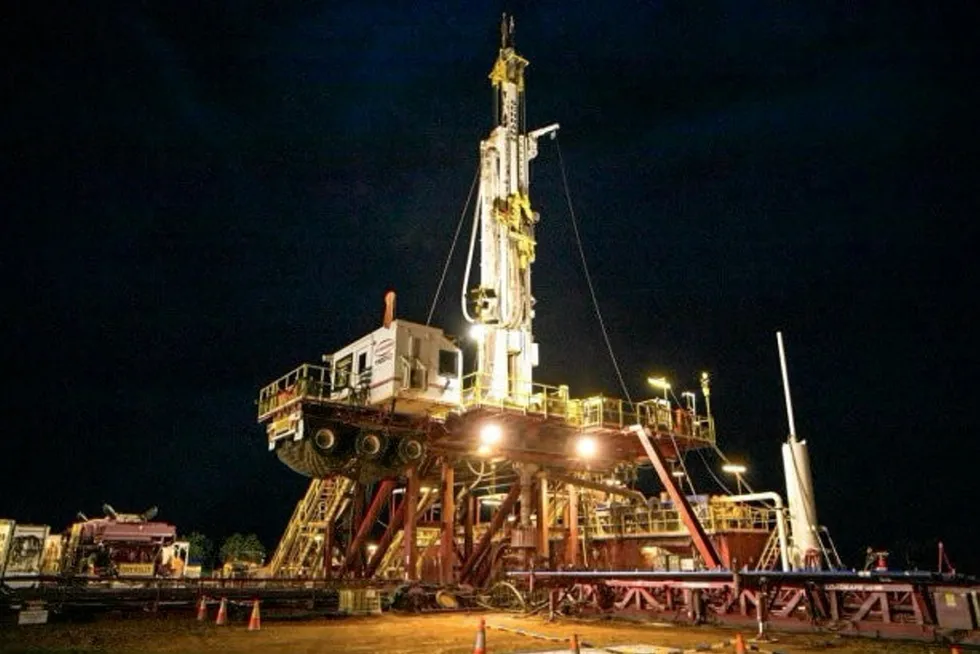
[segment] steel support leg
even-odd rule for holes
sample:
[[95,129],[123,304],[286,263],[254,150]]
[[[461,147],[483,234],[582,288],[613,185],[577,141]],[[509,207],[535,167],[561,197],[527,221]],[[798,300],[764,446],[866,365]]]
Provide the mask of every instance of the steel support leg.
[[548,495],[548,483],[546,473],[542,471],[539,475],[539,485],[540,489],[539,500],[537,511],[538,515],[537,522],[537,554],[540,560],[544,561],[546,565],[550,561],[549,540],[549,531],[548,516],[550,507]]
[[579,535],[578,524],[578,490],[574,485],[566,484],[565,488],[568,494],[567,523],[567,534],[565,552],[565,565],[572,567],[577,566],[578,554]]
[[381,510],[389,499],[395,483],[394,480],[384,480],[379,485],[368,509],[363,516],[354,538],[348,547],[347,552],[338,572],[338,576],[342,575],[361,554],[360,550],[363,545]]
[[512,511],[520,495],[521,488],[520,483],[516,482],[511,485],[510,491],[496,511],[487,530],[481,538],[470,558],[462,566],[460,577],[460,582],[466,582],[476,565],[488,550],[493,537],[503,524],[506,518]]
[[442,490],[441,494],[442,510],[442,530],[440,546],[440,582],[446,586],[454,582],[453,572],[455,560],[455,507],[454,470],[450,462],[444,461],[442,467]]
[[403,539],[405,577],[407,581],[417,581],[418,556],[416,532],[417,511],[420,483],[417,468],[411,468],[408,473],[405,497],[405,519]]
[[659,449],[650,440],[648,432],[643,426],[637,425],[631,429],[635,432],[654,467],[662,484],[668,493],[679,513],[682,521],[687,529],[697,550],[708,569],[717,569],[721,567],[721,561],[714,547],[692,509],[686,497],[668,468],[667,463]]

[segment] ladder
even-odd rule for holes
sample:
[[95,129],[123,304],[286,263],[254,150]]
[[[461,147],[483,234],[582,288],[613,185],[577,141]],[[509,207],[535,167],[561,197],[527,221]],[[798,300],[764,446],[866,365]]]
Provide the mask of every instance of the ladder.
[[327,525],[333,525],[350,504],[350,491],[353,485],[352,480],[340,476],[327,479],[312,479],[304,496],[297,504],[290,520],[267,569],[269,576],[300,576],[311,577],[322,576],[324,569],[324,536]]
[[821,525],[817,531],[820,544],[829,568],[833,570],[843,570],[844,566],[827,527]]
[[776,564],[780,559],[780,545],[778,535],[778,529],[774,528],[771,532],[757,564],[755,570],[772,570],[776,568]]

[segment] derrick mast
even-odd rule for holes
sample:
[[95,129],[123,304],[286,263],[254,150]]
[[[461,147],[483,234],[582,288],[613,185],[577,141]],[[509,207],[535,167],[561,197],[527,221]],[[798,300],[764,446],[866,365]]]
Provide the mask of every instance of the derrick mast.
[[[540,217],[531,208],[529,193],[529,163],[537,154],[537,139],[558,129],[557,123],[527,134],[525,123],[525,69],[529,62],[517,53],[513,44],[513,20],[505,15],[501,25],[501,44],[497,59],[489,75],[494,91],[494,126],[489,135],[480,145],[480,184],[472,237],[480,236],[480,283],[463,298],[464,317],[474,326],[473,332],[478,341],[478,352],[476,382],[483,395],[524,404],[531,391],[532,370],[537,364],[537,345],[533,339],[532,325],[534,300],[531,289],[531,266],[535,258],[535,225]],[[463,289],[468,283],[469,265]],[[471,241],[471,261],[474,248]]]

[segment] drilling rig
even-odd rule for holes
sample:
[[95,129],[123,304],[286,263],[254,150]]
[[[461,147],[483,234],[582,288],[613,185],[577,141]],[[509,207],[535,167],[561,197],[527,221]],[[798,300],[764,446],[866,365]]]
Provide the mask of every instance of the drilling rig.
[[[667,395],[634,403],[607,396],[572,398],[568,385],[545,385],[532,378],[539,354],[532,327],[536,307],[531,284],[539,217],[531,202],[530,166],[544,137],[557,135],[558,123],[528,131],[525,121],[526,60],[515,49],[513,19],[503,18],[500,45],[489,79],[494,92],[493,127],[479,146],[479,182],[460,306],[475,345],[475,372],[463,375],[463,347],[439,328],[394,318],[395,293],[387,292],[383,326],[312,364],[303,364],[259,391],[258,420],[266,426],[269,447],[286,465],[313,479],[267,572],[332,577],[388,577],[483,585],[508,569],[594,566],[714,569],[759,559],[780,514],[767,507],[690,494],[683,491],[677,465],[685,452],[716,445],[712,418],[697,413],[695,392],[685,393],[685,404],[672,403]],[[664,492],[649,499],[635,488],[639,468],[653,466]],[[700,391],[709,396],[709,377],[703,376]],[[479,270],[478,284],[469,286],[474,267]],[[386,527],[377,522],[388,506]]]

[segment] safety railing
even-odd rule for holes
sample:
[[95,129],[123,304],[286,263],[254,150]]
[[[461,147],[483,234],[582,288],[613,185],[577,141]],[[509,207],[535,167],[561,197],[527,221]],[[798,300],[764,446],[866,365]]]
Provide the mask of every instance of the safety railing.
[[322,400],[329,399],[331,392],[331,372],[329,367],[315,364],[303,364],[262,388],[259,393],[258,403],[258,420],[262,422],[287,405],[301,399],[311,399]]
[[[580,519],[592,538],[634,537],[672,535],[687,533],[678,510],[670,506],[639,507],[625,503],[612,503],[607,505],[597,504],[587,508]],[[731,503],[713,502],[692,503],[692,510],[707,533],[716,533],[730,531],[746,531],[769,532],[775,524],[775,514],[773,509]]]
[[472,373],[464,377],[461,407],[464,411],[479,407],[488,407],[562,419],[571,425],[585,430],[596,429],[621,430],[639,423],[661,432],[669,432],[675,436],[710,443],[716,442],[709,418],[697,416],[684,407],[673,407],[666,399],[655,399],[638,402],[633,410],[625,400],[599,395],[581,399],[571,398],[567,386],[551,386],[532,382],[510,381],[506,389],[492,388],[489,376],[481,373]]

